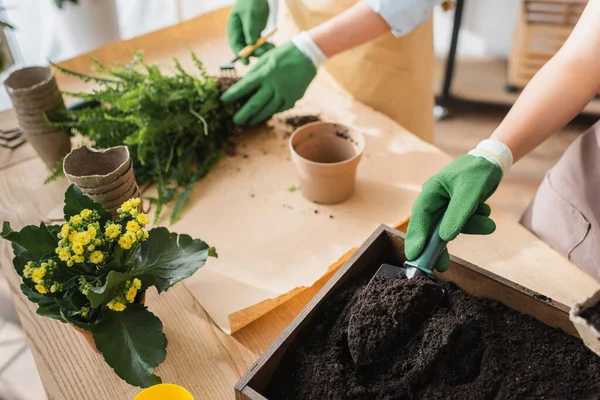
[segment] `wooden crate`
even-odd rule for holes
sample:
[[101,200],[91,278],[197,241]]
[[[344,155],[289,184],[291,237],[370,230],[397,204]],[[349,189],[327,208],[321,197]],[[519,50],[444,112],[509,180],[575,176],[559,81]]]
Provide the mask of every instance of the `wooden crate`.
[[[303,327],[309,324],[317,309],[327,296],[335,291],[348,280],[362,273],[374,273],[382,263],[401,265],[404,261],[404,234],[386,226],[381,226],[370,237],[304,308],[235,386],[236,398],[240,400],[268,400],[263,394],[265,389],[289,347]],[[463,290],[473,295],[495,299],[519,312],[533,316],[545,324],[559,328],[572,335],[577,336],[577,332],[569,319],[569,308],[565,305],[557,302],[456,257],[451,256],[451,267],[447,272],[437,275],[438,279],[455,283]]]
[[554,56],[569,36],[580,17],[588,1],[580,0],[523,0],[521,6],[508,65],[508,88],[513,89],[522,89],[550,58]]

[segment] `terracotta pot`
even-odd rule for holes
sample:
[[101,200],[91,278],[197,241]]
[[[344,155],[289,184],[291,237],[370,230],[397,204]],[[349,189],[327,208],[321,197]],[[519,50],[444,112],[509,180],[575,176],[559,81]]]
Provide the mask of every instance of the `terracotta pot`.
[[117,210],[123,202],[131,198],[140,196],[140,192],[136,182],[128,148],[124,146],[118,146],[109,149],[99,150],[87,147],[81,147],[70,152],[65,158],[63,168],[65,175],[71,183],[77,184],[83,193],[102,205],[113,214],[113,217],[117,217]]
[[299,128],[291,135],[289,144],[292,156],[292,160],[296,167],[300,183],[300,190],[304,197],[311,201],[321,204],[335,204],[340,203],[350,198],[354,192],[357,168],[364,150],[365,142],[362,134],[340,124],[321,122],[313,122]]
[[90,346],[96,353],[101,354],[101,353],[97,348],[94,341],[92,333],[84,330],[73,325],[71,325],[72,328],[83,335],[84,338]]
[[14,72],[7,78],[4,84],[13,104],[20,126],[25,136],[48,167],[53,168],[71,149],[71,142],[67,134],[60,129],[49,126],[43,114],[65,108],[62,95],[57,85],[53,70],[46,67],[28,67]]
[[600,302],[600,289],[583,302],[575,304],[570,311],[570,319],[573,323],[585,345],[596,354],[600,356],[600,332],[585,319],[580,316],[583,311],[596,305]]
[[[84,338],[90,346],[96,353],[101,354],[101,353],[97,348],[94,341],[92,333],[84,330],[73,325],[71,325],[72,328],[78,332],[81,333]],[[145,304],[145,291],[142,298],[141,298],[140,304]]]

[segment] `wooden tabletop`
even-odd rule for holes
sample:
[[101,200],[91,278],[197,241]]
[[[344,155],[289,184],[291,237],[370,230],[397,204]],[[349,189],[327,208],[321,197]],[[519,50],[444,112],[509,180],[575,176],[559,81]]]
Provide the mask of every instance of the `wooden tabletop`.
[[[231,336],[220,331],[184,285],[180,283],[159,297],[154,290],[148,293],[147,305],[161,319],[169,342],[167,359],[157,370],[163,381],[183,385],[198,399],[230,399],[234,397],[233,386],[258,357],[324,284],[330,274],[308,289]],[[35,315],[36,306],[28,302],[19,289],[19,277],[11,271],[12,252],[9,244],[3,240],[0,244],[0,264],[8,277],[14,300],[49,399],[56,400],[122,400],[131,400],[140,390],[124,383],[69,325]],[[567,304],[597,288],[596,283],[512,221],[502,222],[496,239],[463,239],[455,243],[451,249],[457,255]],[[0,150],[0,220],[10,220],[14,228],[18,229],[27,224],[36,224],[61,203],[68,183],[64,180],[48,185],[41,184],[48,171],[39,158],[26,146],[17,153]],[[189,46],[205,60],[207,54],[216,54],[210,69],[215,69],[228,52],[224,47],[224,28],[228,10],[221,10],[180,25],[177,30],[170,29],[135,40],[100,49],[95,56],[119,61],[127,58],[144,43],[147,56],[161,58],[168,41],[180,41],[201,36],[202,41]],[[14,125],[13,115],[11,111],[0,114],[0,129]],[[75,61],[68,65],[81,71],[88,67]]]

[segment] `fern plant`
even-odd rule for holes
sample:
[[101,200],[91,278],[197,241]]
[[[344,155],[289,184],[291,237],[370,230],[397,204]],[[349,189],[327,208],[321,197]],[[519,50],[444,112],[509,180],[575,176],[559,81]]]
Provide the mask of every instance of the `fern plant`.
[[221,92],[216,79],[207,74],[203,65],[196,55],[192,54],[197,73],[196,77],[185,71],[178,60],[174,60],[175,74],[164,75],[158,66],[145,64],[141,53],[136,53],[130,64],[107,67],[94,60],[96,70],[102,77],[82,74],[54,65],[62,73],[96,83],[98,87],[92,93],[64,93],[84,100],[104,105],[100,107],[61,111],[47,117],[52,125],[67,130],[70,134],[83,136],[91,140],[95,148],[107,148],[124,144],[129,147],[138,184],[156,183],[158,197],[150,199],[156,206],[156,222],[165,204],[174,202],[171,223],[177,220],[190,197],[196,182],[204,177],[220,157],[225,143],[233,128],[232,119],[233,109],[224,105],[219,99]]

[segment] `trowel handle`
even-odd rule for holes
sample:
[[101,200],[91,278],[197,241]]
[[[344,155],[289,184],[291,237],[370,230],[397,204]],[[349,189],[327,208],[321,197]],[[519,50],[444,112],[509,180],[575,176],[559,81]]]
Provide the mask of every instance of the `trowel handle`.
[[447,244],[447,242],[441,239],[439,234],[442,218],[440,217],[427,241],[421,254],[414,260],[405,262],[405,266],[410,267],[414,267],[424,272],[429,276],[433,276],[433,271],[438,260]]

